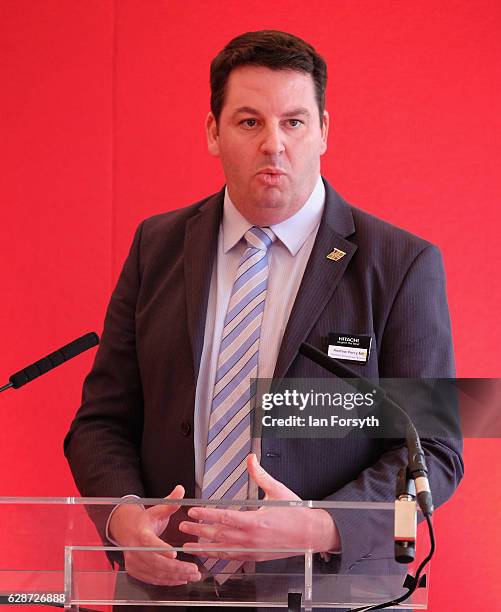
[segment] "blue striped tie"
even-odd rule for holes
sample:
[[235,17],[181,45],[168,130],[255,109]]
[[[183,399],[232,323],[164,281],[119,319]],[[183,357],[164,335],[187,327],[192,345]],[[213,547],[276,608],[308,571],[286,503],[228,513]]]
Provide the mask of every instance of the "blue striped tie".
[[[246,457],[251,452],[250,417],[256,392],[256,383],[251,384],[251,379],[257,379],[259,343],[268,282],[268,249],[276,237],[270,228],[252,227],[244,236],[248,246],[241,259],[233,287],[225,320],[219,352],[209,426],[202,490],[202,499],[232,499],[239,500],[247,498],[248,476],[246,469]],[[236,571],[243,563],[235,561],[206,559],[204,564],[213,574]]]

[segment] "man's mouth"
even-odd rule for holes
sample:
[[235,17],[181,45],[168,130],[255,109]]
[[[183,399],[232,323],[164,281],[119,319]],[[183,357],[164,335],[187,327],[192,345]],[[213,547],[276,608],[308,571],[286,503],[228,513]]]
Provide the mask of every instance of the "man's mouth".
[[279,176],[287,174],[284,171],[279,168],[276,168],[270,167],[268,168],[264,168],[259,171],[258,174],[262,174]]
[[266,185],[271,186],[276,186],[281,185],[284,181],[286,174],[282,169],[275,167],[266,167],[259,170],[256,176],[260,181]]

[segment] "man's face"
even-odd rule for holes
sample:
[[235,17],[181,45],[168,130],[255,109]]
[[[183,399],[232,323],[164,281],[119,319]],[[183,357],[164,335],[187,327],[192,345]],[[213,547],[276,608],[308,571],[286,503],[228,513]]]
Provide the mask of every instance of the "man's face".
[[328,113],[324,112],[321,126],[312,76],[308,74],[289,70],[272,70],[265,67],[243,66],[235,69],[230,73],[226,88],[225,102],[217,126],[213,114],[209,113],[206,126],[210,153],[221,158],[230,197],[238,210],[251,224],[264,226],[279,223],[296,213],[310,196],[320,172],[320,157],[326,150],[328,127]]

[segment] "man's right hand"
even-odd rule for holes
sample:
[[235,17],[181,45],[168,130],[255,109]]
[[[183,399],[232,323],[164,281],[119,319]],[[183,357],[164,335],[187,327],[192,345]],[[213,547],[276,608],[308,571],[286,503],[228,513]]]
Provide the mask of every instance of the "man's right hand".
[[[201,580],[201,576],[198,566],[193,563],[176,560],[177,554],[170,545],[159,538],[166,528],[171,516],[179,509],[180,505],[158,505],[147,509],[131,504],[123,504],[114,511],[109,524],[110,537],[121,546],[161,547],[165,548],[165,552],[156,551],[146,552],[124,551],[126,570],[128,574],[137,579],[153,585],[176,586]],[[185,493],[184,488],[178,484],[165,499],[182,499]]]

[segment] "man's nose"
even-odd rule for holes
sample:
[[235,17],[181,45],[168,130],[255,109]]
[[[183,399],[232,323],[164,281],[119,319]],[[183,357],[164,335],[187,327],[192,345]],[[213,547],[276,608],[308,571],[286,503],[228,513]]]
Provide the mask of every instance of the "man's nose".
[[269,126],[265,131],[263,135],[263,139],[260,147],[262,152],[268,155],[276,155],[281,153],[285,150],[285,146],[283,140],[283,135],[280,130],[279,126]]

